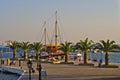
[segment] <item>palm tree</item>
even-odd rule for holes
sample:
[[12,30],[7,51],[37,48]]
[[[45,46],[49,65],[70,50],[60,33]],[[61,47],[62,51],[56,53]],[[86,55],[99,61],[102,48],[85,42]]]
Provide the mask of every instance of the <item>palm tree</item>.
[[30,43],[28,42],[22,42],[22,44],[21,42],[19,46],[24,50],[24,59],[27,59],[28,57],[28,56],[27,52],[30,47]]
[[38,42],[33,42],[35,43],[31,44],[31,47],[34,51],[35,49],[36,55],[36,59],[39,60],[39,54],[43,46],[42,43]]
[[90,48],[94,45],[92,45],[93,41],[91,40],[89,41],[87,37],[84,41],[82,40],[79,41],[81,42],[76,43],[77,49],[78,49],[84,52],[84,64],[87,64],[88,62],[88,51],[92,49]]
[[7,45],[12,49],[13,49],[13,59],[16,59],[16,51],[19,46],[17,41],[9,41],[11,42]]
[[113,50],[114,49],[116,49],[120,47],[114,43],[116,42],[114,41],[107,40],[106,43],[104,40],[100,40],[100,43],[97,43],[96,48],[101,50],[101,51],[105,52],[105,65],[109,65],[109,61],[110,57],[109,56],[109,52]]
[[61,47],[59,49],[63,51],[65,54],[65,62],[68,62],[68,56],[70,52],[72,49],[72,44],[73,43],[69,42],[66,41],[65,43],[61,43]]

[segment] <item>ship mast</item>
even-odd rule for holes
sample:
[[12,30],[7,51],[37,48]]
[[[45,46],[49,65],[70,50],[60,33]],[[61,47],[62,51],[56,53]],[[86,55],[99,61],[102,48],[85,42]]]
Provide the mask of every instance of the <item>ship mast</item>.
[[43,43],[45,47],[45,52],[46,50],[47,38],[49,42],[49,39],[47,35],[46,22],[45,20],[43,27],[43,33],[41,39],[41,43],[43,39]]
[[[47,36],[46,31],[46,26],[45,26],[44,31],[44,37],[45,35],[44,40],[45,41],[44,44],[46,47],[46,38],[47,38],[46,34]],[[45,25],[46,25],[46,21],[45,20],[44,25]]]
[[58,27],[57,14],[57,10],[55,14],[56,19],[55,24],[55,47],[57,50],[57,45],[58,43],[57,44],[58,38],[58,33],[57,29],[58,31]]

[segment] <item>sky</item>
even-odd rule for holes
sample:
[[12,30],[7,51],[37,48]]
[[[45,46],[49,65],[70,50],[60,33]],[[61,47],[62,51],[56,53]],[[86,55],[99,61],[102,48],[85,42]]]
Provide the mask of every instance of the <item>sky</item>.
[[94,40],[92,41],[97,42],[100,40],[106,40],[108,39],[116,41],[118,43],[120,43],[120,25],[120,1],[118,0],[0,0],[0,42],[5,42],[9,40],[24,41],[34,42],[41,41],[42,29],[43,26],[45,21],[46,21],[47,30],[51,41],[52,37],[55,25],[55,13],[57,10],[57,16],[60,29],[61,37],[63,41],[70,41],[75,43],[80,41],[81,40],[85,40],[88,36],[89,40]]

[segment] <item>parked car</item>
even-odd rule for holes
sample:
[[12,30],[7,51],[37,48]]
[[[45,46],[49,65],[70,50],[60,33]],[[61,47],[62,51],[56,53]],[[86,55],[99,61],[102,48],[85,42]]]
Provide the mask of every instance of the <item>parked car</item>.
[[72,60],[73,60],[75,56],[80,57],[78,56],[82,56],[82,54],[77,52],[71,52],[70,56],[69,54],[69,59]]

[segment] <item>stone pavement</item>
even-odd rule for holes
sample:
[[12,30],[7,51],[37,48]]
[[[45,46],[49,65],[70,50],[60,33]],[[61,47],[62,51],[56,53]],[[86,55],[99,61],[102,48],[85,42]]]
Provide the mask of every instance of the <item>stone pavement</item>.
[[97,67],[83,66],[72,65],[68,64],[70,65],[65,64],[67,65],[59,64],[43,64],[42,63],[43,69],[44,67],[47,72],[48,76],[48,80],[120,80],[120,68],[99,68]]
[[[100,68],[96,67],[84,66],[80,66],[68,64],[59,64],[45,63],[41,63],[42,65],[42,69],[45,70],[46,70],[47,74],[47,79],[44,80],[120,80],[120,68]],[[28,69],[26,63],[26,61],[22,61],[21,64],[22,69],[26,70],[26,72],[20,80],[28,80]],[[33,62],[33,68],[35,69],[35,73],[33,74],[32,72],[32,80],[38,80],[38,71],[36,69],[36,64],[37,63]],[[19,67],[18,64],[18,62],[15,66],[15,67]],[[14,66],[13,64],[12,66]]]

